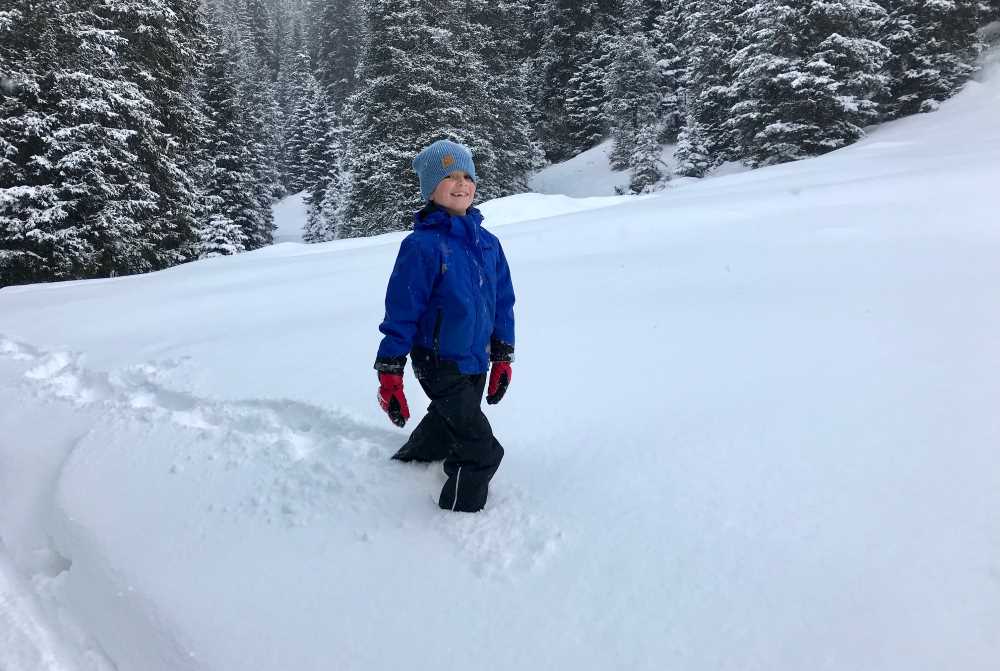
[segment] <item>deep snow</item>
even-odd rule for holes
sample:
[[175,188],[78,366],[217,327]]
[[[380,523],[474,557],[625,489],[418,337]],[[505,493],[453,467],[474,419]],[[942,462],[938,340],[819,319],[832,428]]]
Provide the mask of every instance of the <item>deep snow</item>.
[[[0,622],[12,633],[0,642],[0,667],[14,669],[482,669],[987,670],[1000,660],[1000,331],[1000,235],[995,197],[1000,174],[1000,79],[994,72],[933,113],[886,125],[855,146],[809,161],[691,183],[651,197],[577,200],[531,194],[484,204],[488,225],[503,241],[517,290],[518,354],[510,392],[488,415],[507,451],[486,512],[456,516],[435,508],[440,469],[387,462],[407,434],[390,426],[376,404],[373,362],[385,284],[402,234],[312,246],[288,244],[137,277],[0,290],[0,523]],[[416,422],[426,401],[409,372],[406,385]]]

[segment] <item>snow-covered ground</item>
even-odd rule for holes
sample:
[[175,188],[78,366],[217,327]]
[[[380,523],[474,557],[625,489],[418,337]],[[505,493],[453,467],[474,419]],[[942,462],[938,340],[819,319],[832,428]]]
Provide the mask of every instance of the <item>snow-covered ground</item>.
[[274,233],[274,240],[275,244],[286,243],[302,243],[303,232],[306,219],[306,211],[307,207],[304,198],[306,192],[300,192],[286,197],[277,202],[273,208],[274,222],[276,229]]
[[[618,171],[610,168],[608,156],[613,146],[611,139],[606,141],[564,162],[547,166],[534,175],[529,181],[529,188],[537,194],[558,195],[580,198],[611,196],[627,192],[630,181],[630,171]],[[673,175],[676,165],[674,157],[675,145],[665,145],[661,157],[664,172],[670,176],[664,188],[671,189],[697,183],[701,180]],[[746,172],[750,169],[737,163],[725,163],[711,172],[709,179]]]
[[[459,516],[436,509],[440,469],[387,461],[408,432],[392,427],[376,405],[373,363],[385,283],[403,233],[313,246],[288,244],[139,277],[2,289],[0,304],[0,669],[164,670],[478,669],[994,670],[1000,657],[1000,222],[1000,79],[994,72],[933,113],[886,125],[853,147],[814,160],[691,183],[651,197],[585,200],[530,194],[483,205],[509,257],[518,298],[518,356],[507,398],[486,412],[507,452],[484,513]],[[427,401],[407,372],[413,423]]]

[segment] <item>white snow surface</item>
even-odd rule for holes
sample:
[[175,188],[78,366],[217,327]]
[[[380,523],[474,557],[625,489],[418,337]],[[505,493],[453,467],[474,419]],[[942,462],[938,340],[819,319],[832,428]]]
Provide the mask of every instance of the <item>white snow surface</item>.
[[304,199],[307,192],[301,192],[284,197],[272,207],[275,228],[274,239],[275,244],[291,242],[299,243],[303,241],[303,232],[306,219],[307,206]]
[[1000,176],[1000,79],[994,71],[933,113],[885,125],[855,146],[807,161],[686,184],[652,197],[583,201],[530,194],[483,205],[511,263],[517,297],[518,343],[512,386],[500,406],[484,406],[507,453],[482,514],[453,514],[436,509],[441,469],[387,461],[421,415],[427,401],[408,371],[407,390],[414,416],[405,431],[392,427],[377,406],[372,368],[385,286],[402,234],[308,246],[292,244],[135,277],[2,289],[0,308],[0,669],[230,670],[533,669],[934,670],[995,671],[1000,656],[1000,230],[996,195]]
[[[529,181],[529,188],[537,194],[568,196],[575,199],[590,199],[594,197],[605,197],[627,192],[631,177],[629,170],[620,171],[612,169],[609,163],[609,155],[613,147],[612,140],[606,140],[600,144],[564,162],[547,166],[535,174]],[[665,190],[698,183],[702,180],[673,175],[676,165],[674,154],[677,145],[664,145],[661,156],[662,168],[669,178],[662,186]],[[751,169],[736,162],[727,162],[713,170],[708,177],[713,178],[746,172]]]

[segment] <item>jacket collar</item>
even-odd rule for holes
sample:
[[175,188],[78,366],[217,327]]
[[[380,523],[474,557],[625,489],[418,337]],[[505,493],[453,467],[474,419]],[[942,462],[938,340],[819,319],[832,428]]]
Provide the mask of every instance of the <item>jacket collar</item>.
[[447,232],[454,236],[467,239],[478,244],[480,236],[480,229],[483,218],[480,211],[471,206],[464,215],[453,215],[443,208],[430,201],[426,206],[416,213],[414,220],[414,230],[422,230],[435,229]]

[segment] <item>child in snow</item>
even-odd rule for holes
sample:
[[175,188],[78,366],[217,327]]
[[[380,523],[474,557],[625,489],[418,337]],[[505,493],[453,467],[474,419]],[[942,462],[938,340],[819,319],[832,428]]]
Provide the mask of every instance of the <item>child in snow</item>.
[[375,365],[380,385],[377,397],[393,424],[403,427],[410,415],[403,389],[403,374],[407,354],[411,355],[415,375],[431,401],[425,416],[393,459],[426,462],[443,460],[447,478],[438,501],[440,508],[474,513],[485,506],[489,483],[505,454],[480,406],[489,368],[488,404],[500,402],[510,382],[514,348],[514,296],[508,265],[497,237],[481,227],[483,216],[471,206],[478,182],[471,152],[464,146],[442,139],[422,150],[413,161],[425,205],[415,216],[414,231],[403,240],[387,287],[385,317],[379,329],[383,334]]

